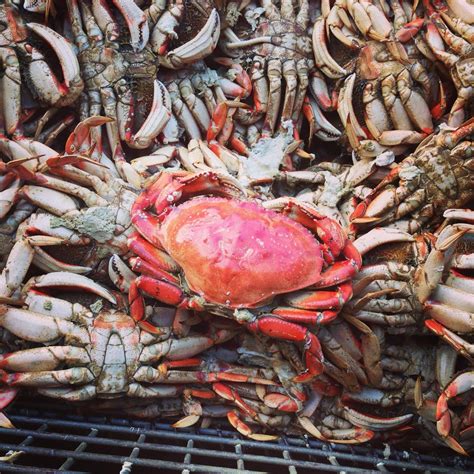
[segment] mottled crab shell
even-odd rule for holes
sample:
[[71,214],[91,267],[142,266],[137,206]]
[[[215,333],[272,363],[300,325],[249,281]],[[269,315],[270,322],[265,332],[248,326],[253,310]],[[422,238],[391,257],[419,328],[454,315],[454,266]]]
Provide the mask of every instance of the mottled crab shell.
[[189,287],[210,302],[234,308],[259,306],[275,295],[290,292],[312,285],[319,280],[323,262],[321,246],[314,236],[302,225],[281,214],[265,209],[256,203],[217,198],[196,198],[173,209],[162,224],[162,242],[166,250],[182,268]]

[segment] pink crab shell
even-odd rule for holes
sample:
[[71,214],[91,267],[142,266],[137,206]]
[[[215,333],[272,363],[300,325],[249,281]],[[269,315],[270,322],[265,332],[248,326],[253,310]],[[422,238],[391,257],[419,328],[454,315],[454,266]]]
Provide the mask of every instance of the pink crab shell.
[[269,300],[275,295],[290,292],[312,285],[319,280],[323,263],[321,245],[305,227],[283,215],[266,209],[256,203],[218,198],[195,198],[173,209],[163,222],[161,229],[161,238],[164,248],[181,267],[191,290],[202,296],[209,302],[234,308],[259,306]]

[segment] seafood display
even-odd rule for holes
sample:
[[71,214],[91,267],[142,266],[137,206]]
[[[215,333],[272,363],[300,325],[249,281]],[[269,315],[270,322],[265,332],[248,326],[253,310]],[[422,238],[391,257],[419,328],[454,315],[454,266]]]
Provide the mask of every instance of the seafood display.
[[8,409],[18,395],[58,399],[86,411],[171,420],[175,429],[229,423],[242,435],[258,441],[274,440],[283,433],[304,434],[335,444],[386,443],[429,450],[438,445],[465,456],[474,453],[472,403],[474,391],[474,117],[474,5],[466,0],[386,0],[85,0],[5,0],[0,5],[0,373],[0,426],[9,427]]

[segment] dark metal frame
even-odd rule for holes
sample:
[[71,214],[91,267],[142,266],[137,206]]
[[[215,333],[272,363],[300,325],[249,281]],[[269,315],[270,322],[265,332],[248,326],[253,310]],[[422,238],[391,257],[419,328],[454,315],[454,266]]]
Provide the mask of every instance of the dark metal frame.
[[0,462],[0,472],[99,472],[104,473],[113,472],[122,474],[159,471],[164,472],[200,472],[226,474],[241,472],[254,473],[258,472],[319,473],[341,472],[348,473],[395,472],[474,473],[474,461],[454,456],[434,456],[393,449],[384,450],[361,446],[326,444],[307,437],[286,436],[275,442],[258,442],[240,437],[234,432],[216,429],[174,430],[168,424],[97,416],[81,416],[68,413],[69,407],[61,405],[26,404],[22,401],[7,412],[16,429],[0,428],[0,456],[4,456],[9,450],[24,452],[11,463]]

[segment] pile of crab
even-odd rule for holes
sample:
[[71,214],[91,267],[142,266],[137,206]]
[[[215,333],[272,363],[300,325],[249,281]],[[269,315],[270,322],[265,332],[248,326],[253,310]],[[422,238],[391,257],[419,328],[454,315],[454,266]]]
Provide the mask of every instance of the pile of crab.
[[147,0],[5,1],[0,7],[0,311],[0,410],[0,426],[12,427],[7,414],[19,393],[62,400],[83,411],[171,420],[176,428],[228,422],[240,433],[258,441],[274,440],[282,433],[311,435],[322,441],[351,444],[367,442],[396,444],[424,451],[440,445],[467,456],[473,450],[474,322],[474,173],[474,120],[471,115],[474,86],[474,8],[465,0],[433,1],[305,0],[217,1]]

